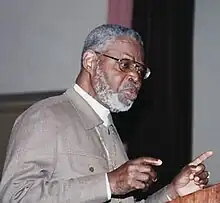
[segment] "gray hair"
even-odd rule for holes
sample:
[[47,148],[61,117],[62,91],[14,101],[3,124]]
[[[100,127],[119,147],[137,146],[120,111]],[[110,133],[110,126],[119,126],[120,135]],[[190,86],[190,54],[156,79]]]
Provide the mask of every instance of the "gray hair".
[[143,47],[143,42],[140,35],[137,32],[130,28],[125,27],[120,25],[114,24],[104,24],[102,25],[97,27],[91,31],[85,40],[81,56],[81,67],[82,65],[83,59],[83,55],[86,51],[90,49],[96,51],[101,51],[103,48],[107,43],[108,42],[115,39],[116,37],[125,36],[133,38],[135,40]]

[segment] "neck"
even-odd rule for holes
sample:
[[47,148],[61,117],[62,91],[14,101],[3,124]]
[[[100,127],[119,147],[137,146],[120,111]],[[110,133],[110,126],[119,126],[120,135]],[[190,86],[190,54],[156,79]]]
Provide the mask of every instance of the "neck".
[[91,84],[91,79],[89,74],[86,74],[81,71],[76,80],[76,84],[78,85],[86,92],[95,99],[95,95],[96,95],[94,90]]

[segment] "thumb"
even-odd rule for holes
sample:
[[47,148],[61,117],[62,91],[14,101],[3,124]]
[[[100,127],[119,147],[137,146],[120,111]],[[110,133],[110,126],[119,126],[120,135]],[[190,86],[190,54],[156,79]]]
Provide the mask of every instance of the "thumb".
[[204,168],[204,164],[203,166],[202,164],[197,166],[189,165],[188,170],[186,173],[189,175],[189,179],[192,180],[193,180],[195,175],[198,173],[199,173],[204,170],[205,166]]

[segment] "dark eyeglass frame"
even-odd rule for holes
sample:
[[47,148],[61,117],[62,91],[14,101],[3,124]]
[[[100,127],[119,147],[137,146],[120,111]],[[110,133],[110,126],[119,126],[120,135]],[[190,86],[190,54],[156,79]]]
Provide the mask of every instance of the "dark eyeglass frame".
[[[94,51],[95,53],[109,58],[115,60],[118,64],[121,71],[126,72],[125,69],[122,68],[122,63],[123,65],[122,61],[124,60],[134,62],[132,63],[136,65],[133,67],[129,67],[130,72],[131,71],[135,70],[142,78],[143,79],[147,79],[149,76],[151,72],[150,69],[143,64],[133,60],[125,58],[120,59],[106,54],[95,51]],[[142,71],[145,74],[141,74]],[[140,74],[139,72],[140,70]]]

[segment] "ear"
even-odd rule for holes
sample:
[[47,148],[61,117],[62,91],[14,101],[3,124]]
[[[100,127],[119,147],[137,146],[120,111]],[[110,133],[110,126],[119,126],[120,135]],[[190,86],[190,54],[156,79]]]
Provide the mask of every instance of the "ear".
[[88,72],[92,74],[93,70],[94,72],[94,67],[96,67],[97,61],[97,55],[91,50],[87,50],[83,55],[83,68]]

